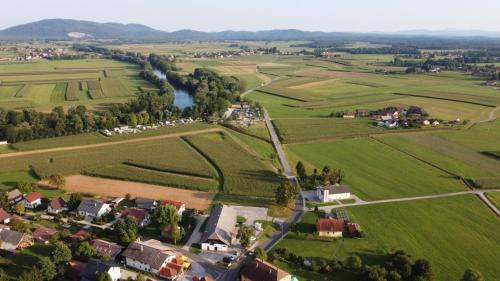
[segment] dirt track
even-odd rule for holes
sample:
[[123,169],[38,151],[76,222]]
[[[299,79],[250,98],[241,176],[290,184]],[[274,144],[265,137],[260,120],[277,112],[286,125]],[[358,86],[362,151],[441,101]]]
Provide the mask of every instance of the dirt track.
[[[187,208],[195,208],[201,210],[207,209],[214,198],[215,194],[206,192],[188,190],[149,184],[92,177],[80,175],[66,177],[66,184],[64,189],[70,192],[74,192],[89,193],[102,196],[117,197],[124,197],[128,192],[133,198],[138,197],[160,200],[170,199],[171,200],[180,200],[185,203]],[[46,181],[40,183],[46,185]]]
[[162,135],[149,137],[131,139],[127,140],[118,141],[101,143],[86,145],[72,146],[53,148],[36,150],[10,153],[0,154],[0,159],[5,158],[22,156],[38,154],[45,153],[67,151],[84,149],[100,147],[110,146],[120,144],[126,144],[146,141],[153,140],[172,138],[183,136],[193,135],[205,133],[216,132],[223,131],[219,128],[209,128],[211,129],[206,129],[176,133]]

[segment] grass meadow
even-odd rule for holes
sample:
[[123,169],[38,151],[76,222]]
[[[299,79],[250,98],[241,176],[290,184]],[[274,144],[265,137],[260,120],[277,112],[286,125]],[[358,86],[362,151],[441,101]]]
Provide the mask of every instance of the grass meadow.
[[291,159],[301,160],[310,166],[308,173],[312,173],[312,167],[316,168],[320,171],[325,164],[333,168],[340,168],[346,173],[344,182],[352,188],[354,194],[365,200],[375,200],[445,193],[460,191],[465,191],[465,186],[459,180],[448,174],[425,163],[418,161],[403,153],[369,138],[359,138],[353,139],[288,145],[287,150]]
[[[408,202],[392,203],[351,207],[347,209],[351,220],[360,224],[365,234],[362,239],[355,239],[347,238],[333,242],[329,241],[319,241],[308,238],[315,229],[315,221],[316,217],[314,213],[308,213],[297,227],[301,231],[290,233],[276,248],[284,247],[296,254],[310,259],[319,258],[331,260],[335,257],[343,259],[352,254],[359,255],[365,264],[376,264],[381,262],[382,255],[401,249],[412,255],[413,259],[424,258],[431,262],[436,280],[459,280],[466,268],[474,268],[482,272],[486,280],[493,280],[500,275],[500,269],[496,265],[499,261],[497,254],[500,250],[497,234],[500,229],[496,216],[473,195]],[[312,273],[284,263],[278,263],[286,270],[301,277],[301,280],[319,280],[327,277]],[[353,280],[353,276],[344,272],[334,272],[327,279],[338,281]]]

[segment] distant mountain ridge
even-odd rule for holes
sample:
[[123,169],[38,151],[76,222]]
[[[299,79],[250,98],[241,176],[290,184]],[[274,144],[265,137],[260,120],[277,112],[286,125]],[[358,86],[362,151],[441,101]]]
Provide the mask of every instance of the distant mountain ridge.
[[304,31],[296,29],[289,29],[258,31],[238,31],[204,32],[186,29],[173,32],[162,31],[140,24],[100,23],[95,22],[69,19],[48,19],[10,27],[0,31],[0,39],[75,39],[88,38],[103,39],[136,40],[166,41],[199,40],[304,40],[302,41],[341,39],[354,40],[362,38],[373,38],[382,36],[397,37],[404,36],[475,37],[485,37],[500,38],[500,32],[492,32],[476,30],[463,31],[459,30],[444,30],[440,31],[420,30],[415,30],[395,32],[376,32],[368,33],[336,32]]

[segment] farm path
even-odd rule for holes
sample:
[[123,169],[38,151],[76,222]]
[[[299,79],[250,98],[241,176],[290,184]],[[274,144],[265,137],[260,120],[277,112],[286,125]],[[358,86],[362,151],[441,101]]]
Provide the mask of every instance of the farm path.
[[449,193],[434,195],[401,198],[391,199],[378,200],[374,201],[365,201],[361,202],[361,201],[353,203],[319,207],[320,210],[324,210],[326,212],[331,212],[332,209],[347,207],[355,206],[368,205],[388,203],[397,202],[411,201],[429,199],[448,197],[457,196],[468,194],[474,194],[487,203],[488,207],[494,211],[500,217],[500,210],[493,204],[488,200],[483,199],[485,197],[484,193],[489,192],[500,192],[500,189],[481,190],[475,189],[474,190],[459,192]]
[[263,84],[248,90],[242,93],[240,96],[243,97],[252,92],[260,88],[267,86],[272,83],[275,82],[275,81],[280,79],[282,77],[276,77],[271,80]]
[[24,156],[45,153],[46,153],[77,150],[93,148],[111,146],[121,144],[127,144],[147,141],[154,140],[173,138],[184,136],[194,135],[207,133],[224,131],[220,128],[208,128],[210,129],[205,129],[185,132],[179,133],[168,134],[156,136],[140,138],[118,141],[101,143],[86,145],[72,146],[53,148],[44,149],[28,151],[7,153],[5,154],[0,154],[0,159],[14,157]]
[[499,109],[500,111],[500,106],[499,106],[495,108],[491,111],[490,110],[488,121],[491,122],[495,120],[496,118],[495,119],[495,114]]

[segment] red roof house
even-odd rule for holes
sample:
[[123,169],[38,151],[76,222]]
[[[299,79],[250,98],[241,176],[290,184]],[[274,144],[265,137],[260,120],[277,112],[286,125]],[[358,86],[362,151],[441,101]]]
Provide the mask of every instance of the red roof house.
[[162,202],[161,200],[160,206],[171,205],[175,207],[178,211],[179,216],[183,217],[182,216],[182,215],[185,210],[185,205],[182,201],[178,200],[163,200]]
[[96,250],[96,252],[102,256],[107,255],[105,256],[109,256],[114,259],[118,256],[123,249],[123,247],[115,243],[108,242],[100,239],[92,239],[89,244]]
[[43,196],[41,192],[34,192],[24,197],[24,204],[26,208],[34,209],[35,208],[39,206],[42,202],[41,203],[42,196]]
[[318,234],[319,236],[338,237],[342,237],[342,234],[345,228],[345,221],[340,219],[321,218],[319,218],[316,225]]
[[139,226],[144,227],[144,226],[149,224],[150,222],[150,217],[149,213],[145,210],[136,208],[127,208],[122,211],[121,216],[122,219],[129,217],[131,217],[135,219]]
[[55,229],[42,227],[35,230],[32,235],[34,239],[45,244],[48,244],[51,236],[57,233],[58,231]]
[[2,208],[0,208],[0,223],[3,224],[9,224],[12,218],[13,218],[11,214],[7,212]]

